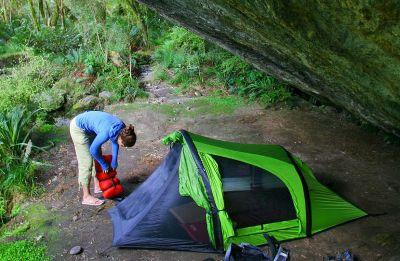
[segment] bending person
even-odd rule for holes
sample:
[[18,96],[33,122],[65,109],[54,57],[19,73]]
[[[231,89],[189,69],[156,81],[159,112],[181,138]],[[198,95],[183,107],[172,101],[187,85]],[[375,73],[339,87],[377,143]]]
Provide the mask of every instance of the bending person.
[[[105,172],[118,167],[118,156],[119,146],[126,147],[132,147],[136,141],[136,136],[133,125],[126,126],[119,118],[105,112],[97,111],[88,111],[78,115],[70,121],[70,133],[74,144],[75,150],[77,156],[79,173],[78,178],[79,184],[83,192],[82,204],[98,206],[104,203],[104,201],[92,196],[89,189],[91,177],[95,172],[93,168],[93,158],[97,160]],[[109,140],[111,141],[112,149],[112,161],[110,166],[102,157],[101,146]],[[101,192],[98,181],[94,174],[94,192],[97,193]]]

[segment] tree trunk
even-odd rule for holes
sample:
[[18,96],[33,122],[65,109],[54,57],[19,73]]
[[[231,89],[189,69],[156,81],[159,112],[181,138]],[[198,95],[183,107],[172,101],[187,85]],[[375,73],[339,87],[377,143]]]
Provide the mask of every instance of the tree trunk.
[[9,0],[10,5],[9,8],[9,22],[12,22],[12,14],[13,8],[11,0]]
[[57,0],[55,1],[54,10],[51,17],[50,25],[55,27],[57,26],[60,12],[60,0]]
[[35,27],[39,32],[40,30],[40,26],[39,22],[34,5],[32,0],[28,0],[31,12],[32,20]]
[[1,14],[4,21],[5,22],[7,22],[7,20],[6,7],[5,0],[2,0],[2,5],[0,7],[1,7],[0,10],[2,10],[2,13]]
[[[8,23],[6,22],[11,22],[11,13],[10,15],[12,8],[12,6],[10,2],[5,0],[3,0],[2,3],[2,16],[5,22]],[[9,10],[9,14],[8,12]]]
[[45,8],[46,16],[45,14],[46,18],[46,25],[49,26],[50,26],[51,11],[50,10],[49,5],[47,1],[48,0],[45,0],[44,4],[45,3],[46,10]]
[[39,0],[39,10],[41,17],[43,21],[43,24],[46,25],[46,20],[47,20],[44,8],[43,0]]
[[60,0],[60,6],[61,20],[62,28],[65,29],[65,21],[64,6],[64,1],[62,0]]

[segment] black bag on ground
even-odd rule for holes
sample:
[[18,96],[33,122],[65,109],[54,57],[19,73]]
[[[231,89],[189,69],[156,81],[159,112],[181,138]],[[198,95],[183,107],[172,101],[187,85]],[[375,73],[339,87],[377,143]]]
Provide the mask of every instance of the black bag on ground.
[[[266,253],[259,248],[254,246],[247,243],[242,243],[238,245],[234,244],[231,244],[226,252],[225,256],[224,261],[289,261],[289,251],[279,246],[274,239],[267,234],[263,234],[266,239],[268,245]],[[280,247],[277,252],[277,246]]]
[[242,243],[238,245],[234,244],[231,244],[226,252],[225,256],[224,261],[273,261],[273,256],[270,256],[265,253],[259,248],[251,245],[247,243]]
[[242,243],[238,245],[234,244],[230,245],[226,253],[224,261],[273,261],[275,256],[277,252],[276,249],[275,240],[267,234],[264,234],[264,236],[267,241],[268,247],[268,251],[264,252],[259,248],[254,246],[247,243]]

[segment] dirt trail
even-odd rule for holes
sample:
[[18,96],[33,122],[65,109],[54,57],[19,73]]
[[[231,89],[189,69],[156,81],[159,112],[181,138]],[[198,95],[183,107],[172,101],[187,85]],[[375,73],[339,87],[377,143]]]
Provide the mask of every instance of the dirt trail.
[[[155,83],[152,79],[152,74],[148,69],[143,75],[143,82],[146,88],[151,94],[149,99],[129,104],[120,104],[107,107],[106,109],[122,118],[125,122],[134,124],[138,134],[138,141],[135,147],[127,150],[121,149],[119,164],[119,175],[126,189],[130,192],[153,171],[169,150],[159,142],[163,136],[175,130],[183,128],[204,135],[219,139],[248,143],[270,143],[283,145],[310,165],[318,179],[338,193],[361,208],[372,213],[387,212],[387,215],[365,218],[346,224],[316,235],[311,238],[287,242],[282,245],[291,250],[292,260],[322,260],[322,256],[346,249],[350,249],[362,260],[400,260],[400,147],[384,144],[382,137],[369,133],[350,123],[342,115],[330,110],[322,110],[306,104],[295,110],[285,109],[264,109],[256,105],[247,105],[239,102],[231,107],[232,101],[226,102],[229,98],[222,99],[177,95],[173,88],[165,84]],[[114,201],[107,201],[106,205],[100,208],[81,206],[76,179],[76,161],[71,141],[54,149],[47,160],[57,165],[45,173],[49,181],[48,192],[36,204],[45,204],[49,217],[53,217],[51,224],[46,224],[46,228],[56,228],[59,232],[52,238],[45,232],[45,239],[55,260],[203,260],[210,257],[221,261],[222,255],[169,251],[157,251],[110,248],[113,230],[106,210],[114,205]],[[71,247],[80,244],[85,250],[80,256],[71,256],[67,253]],[[218,110],[214,105],[225,106]]]

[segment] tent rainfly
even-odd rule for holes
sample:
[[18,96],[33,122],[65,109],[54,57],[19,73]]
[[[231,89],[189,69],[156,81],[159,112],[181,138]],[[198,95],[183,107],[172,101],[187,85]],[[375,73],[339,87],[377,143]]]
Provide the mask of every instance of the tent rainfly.
[[185,250],[203,252],[219,252],[227,249],[230,243],[247,242],[254,245],[266,244],[265,233],[279,241],[309,236],[326,229],[367,215],[366,213],[343,199],[326,187],[319,183],[308,166],[281,146],[276,145],[242,144],[211,139],[182,130],[173,133],[163,139],[163,143],[171,145],[171,150],[161,164],[147,180],[125,199],[109,211],[113,225],[113,245],[119,247]]

